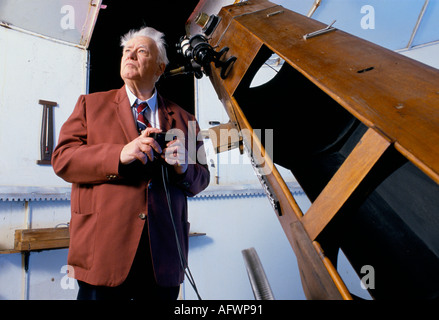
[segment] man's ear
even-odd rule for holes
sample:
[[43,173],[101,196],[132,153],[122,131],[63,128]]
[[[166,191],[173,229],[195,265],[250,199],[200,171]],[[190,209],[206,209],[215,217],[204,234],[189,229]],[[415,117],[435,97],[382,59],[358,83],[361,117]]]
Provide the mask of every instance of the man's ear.
[[166,65],[163,63],[159,64],[159,66],[158,71],[156,75],[159,77],[165,72]]
[[159,82],[158,81],[163,73],[164,73],[166,66],[164,63],[160,63],[162,64],[158,64],[158,68],[155,75],[156,75],[156,78],[155,82]]

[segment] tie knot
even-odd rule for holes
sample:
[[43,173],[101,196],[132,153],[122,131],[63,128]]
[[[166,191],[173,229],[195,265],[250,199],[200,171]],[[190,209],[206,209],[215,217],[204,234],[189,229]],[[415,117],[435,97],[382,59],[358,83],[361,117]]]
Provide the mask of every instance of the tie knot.
[[147,119],[145,113],[146,109],[149,107],[147,103],[145,102],[139,104],[138,105],[137,100],[133,107],[135,107],[137,112],[137,126],[139,133],[140,133],[148,127],[151,127],[151,125]]
[[138,104],[136,102],[136,105],[135,103],[136,107],[138,113],[142,113],[148,106],[149,105],[145,102]]

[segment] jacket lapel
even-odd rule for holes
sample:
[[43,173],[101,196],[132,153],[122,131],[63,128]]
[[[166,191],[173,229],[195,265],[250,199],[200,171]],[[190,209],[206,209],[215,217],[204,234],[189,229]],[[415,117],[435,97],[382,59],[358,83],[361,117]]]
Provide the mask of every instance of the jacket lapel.
[[[125,85],[117,92],[115,99],[116,108],[116,112],[118,116],[118,119],[128,141],[131,141],[137,137],[138,133],[135,125],[131,108],[128,97],[126,93]],[[158,113],[160,125],[160,129],[165,132],[176,126],[175,125],[175,121],[172,117],[174,113],[165,102],[159,93],[158,95]]]
[[158,108],[160,125],[160,129],[164,132],[166,132],[175,126],[174,120],[172,116],[174,113],[168,106],[163,99],[159,93],[158,96]]
[[115,98],[116,108],[116,112],[118,116],[119,121],[122,128],[128,141],[131,141],[136,138],[138,134],[134,121],[133,115],[129,101],[126,90],[124,85],[117,93]]

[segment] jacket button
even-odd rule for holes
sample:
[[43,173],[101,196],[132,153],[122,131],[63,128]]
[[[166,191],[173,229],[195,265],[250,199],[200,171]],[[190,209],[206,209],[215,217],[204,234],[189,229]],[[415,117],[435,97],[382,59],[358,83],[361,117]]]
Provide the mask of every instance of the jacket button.
[[190,183],[188,181],[184,181],[183,183],[182,181],[182,185],[186,188],[189,188],[190,187]]
[[147,216],[145,213],[141,213],[137,216],[142,220],[145,220]]

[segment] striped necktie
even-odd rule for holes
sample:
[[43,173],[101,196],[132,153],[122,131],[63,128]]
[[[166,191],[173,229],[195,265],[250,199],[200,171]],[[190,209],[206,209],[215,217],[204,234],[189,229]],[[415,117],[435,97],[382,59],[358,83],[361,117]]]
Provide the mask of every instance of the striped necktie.
[[140,103],[142,104],[137,104],[137,101],[134,105],[137,111],[137,126],[139,133],[139,134],[148,127],[151,127],[151,125],[145,116],[146,115],[144,115],[148,107],[148,105],[146,102]]

